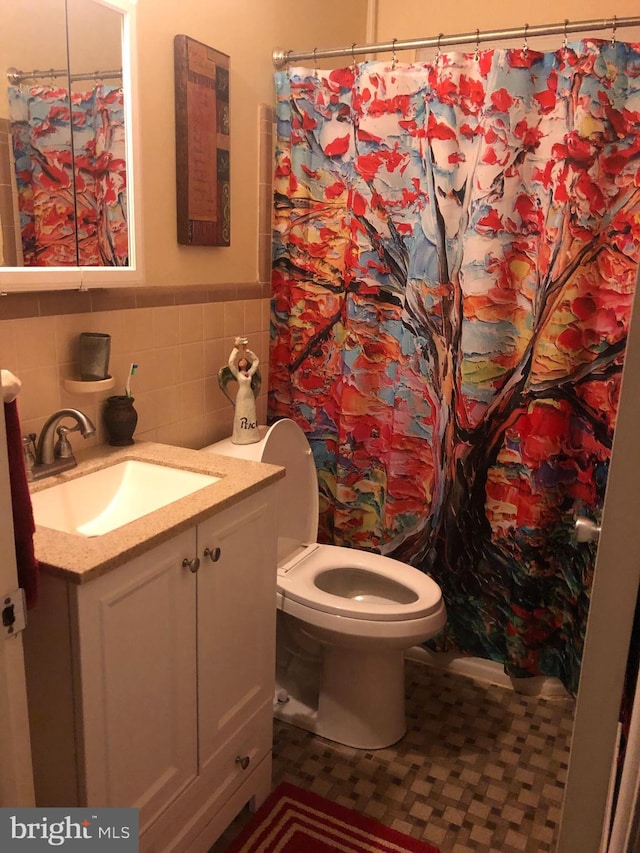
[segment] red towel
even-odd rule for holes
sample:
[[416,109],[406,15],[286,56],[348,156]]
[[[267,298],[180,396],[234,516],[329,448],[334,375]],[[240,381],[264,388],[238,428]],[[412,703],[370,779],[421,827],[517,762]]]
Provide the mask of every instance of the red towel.
[[10,483],[13,512],[13,520],[16,556],[19,586],[24,589],[28,609],[36,604],[38,589],[38,563],[35,557],[33,539],[35,527],[25,465],[20,424],[16,400],[4,404]]

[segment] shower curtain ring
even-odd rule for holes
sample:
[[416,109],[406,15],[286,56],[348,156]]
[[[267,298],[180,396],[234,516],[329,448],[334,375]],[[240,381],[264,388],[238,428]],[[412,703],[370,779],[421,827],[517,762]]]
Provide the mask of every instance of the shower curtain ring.
[[614,47],[616,43],[617,16],[615,14],[613,17],[612,33],[611,40],[611,46]]
[[527,34],[529,26],[528,23],[525,23],[524,30],[524,35],[523,52],[525,55],[528,53],[529,47],[528,43]]
[[564,34],[562,47],[563,51],[567,50],[568,43],[567,30],[569,19],[565,19],[564,22]]
[[436,60],[438,60],[441,56],[441,39],[443,35],[442,31],[441,33],[438,34]]
[[314,79],[318,79],[317,55],[317,48],[314,47],[313,51],[314,73]]
[[355,71],[357,64],[355,55],[355,51],[356,43],[354,42],[351,47],[352,62],[352,66]]
[[476,31],[476,42],[474,58],[475,62],[479,61],[480,55],[480,32],[478,28]]
[[397,42],[397,38],[392,39],[392,70],[395,70],[397,62],[397,58],[395,46],[396,42]]

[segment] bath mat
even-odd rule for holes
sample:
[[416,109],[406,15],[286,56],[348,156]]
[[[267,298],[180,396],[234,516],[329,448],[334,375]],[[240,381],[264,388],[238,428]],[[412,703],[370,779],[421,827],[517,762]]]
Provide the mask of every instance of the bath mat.
[[437,848],[385,826],[374,820],[317,795],[287,783],[281,783],[270,795],[228,849],[226,853],[336,853],[403,853],[408,850],[417,853],[438,853]]

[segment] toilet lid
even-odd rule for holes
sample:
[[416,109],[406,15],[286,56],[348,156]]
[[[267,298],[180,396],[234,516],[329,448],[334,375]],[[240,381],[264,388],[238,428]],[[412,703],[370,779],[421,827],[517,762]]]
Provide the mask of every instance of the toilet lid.
[[277,582],[278,594],[311,608],[344,617],[382,621],[397,621],[420,618],[436,612],[443,606],[441,589],[436,582],[419,570],[391,558],[340,546],[316,545],[307,549],[307,553],[287,572],[279,571]]
[[295,553],[299,553],[307,546],[316,542],[317,536],[319,505],[317,473],[311,449],[303,431],[295,422],[289,419],[281,419],[270,427],[260,426],[260,441],[249,444],[234,444],[229,437],[203,449],[207,451],[237,458],[277,465],[286,468],[286,475],[277,485],[278,566],[287,563]]
[[313,455],[304,433],[296,423],[289,419],[282,419],[273,424],[268,430],[262,442],[263,446],[260,461],[284,467],[287,471],[284,479],[279,481],[278,508],[278,565],[282,565],[303,545],[316,543],[319,506],[317,474]]

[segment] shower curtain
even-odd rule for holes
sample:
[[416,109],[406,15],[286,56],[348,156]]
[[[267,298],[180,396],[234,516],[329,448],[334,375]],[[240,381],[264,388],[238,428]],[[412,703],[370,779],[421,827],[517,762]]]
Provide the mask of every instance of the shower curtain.
[[85,92],[71,92],[71,110],[68,89],[50,85],[14,86],[8,89],[24,266],[120,266],[128,264],[128,239],[126,197],[126,168],[122,87],[99,84]]
[[640,242],[640,45],[587,40],[544,53],[526,49],[443,54],[427,64],[366,63],[329,71],[293,67],[276,75],[277,117],[269,418],[292,417],[305,429],[317,462],[321,504],[320,541],[379,551],[427,571],[441,586],[448,609],[448,626],[432,646],[501,661],[510,675],[557,675],[573,692],[577,686],[596,546],[574,542],[574,516],[579,513],[599,518],[604,496]]

